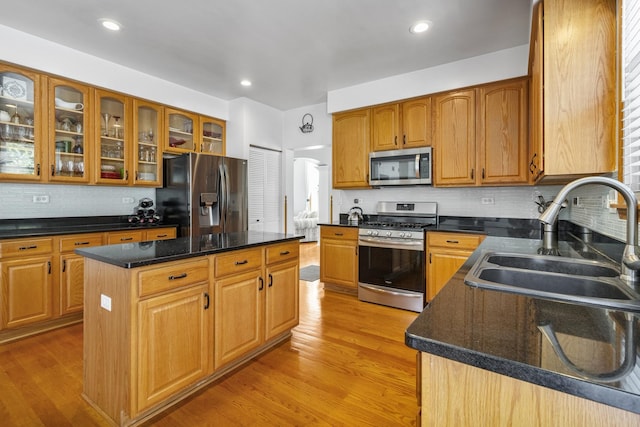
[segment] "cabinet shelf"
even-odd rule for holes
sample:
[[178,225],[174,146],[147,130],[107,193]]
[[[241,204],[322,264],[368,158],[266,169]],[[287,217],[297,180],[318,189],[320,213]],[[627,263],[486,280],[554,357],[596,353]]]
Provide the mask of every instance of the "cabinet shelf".
[[6,96],[0,96],[0,100],[5,102],[5,104],[9,103],[10,104],[16,105],[19,107],[24,107],[33,108],[34,104],[35,103],[31,100],[18,99]]
[[124,163],[124,159],[120,158],[107,157],[101,156],[100,159],[106,161],[116,162],[120,163]]

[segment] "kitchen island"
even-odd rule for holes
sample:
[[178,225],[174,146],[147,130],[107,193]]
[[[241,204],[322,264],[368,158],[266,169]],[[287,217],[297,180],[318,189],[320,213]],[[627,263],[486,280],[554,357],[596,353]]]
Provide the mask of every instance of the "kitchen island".
[[298,286],[299,270],[299,236],[258,232],[238,232],[168,240],[96,247],[75,251],[85,257],[84,340],[84,398],[114,424],[122,426],[135,425],[143,422],[290,337],[291,329],[298,324],[299,308]]
[[[639,317],[635,315],[590,306],[559,302],[472,287],[463,283],[466,274],[483,253],[490,251],[536,254],[541,245],[541,240],[489,236],[405,332],[405,343],[420,352],[419,394],[421,398],[421,425],[515,425],[640,426],[640,363],[637,358]],[[560,254],[565,257],[592,258],[601,256],[577,239],[559,242]],[[551,324],[565,358],[558,356],[557,350],[538,328]],[[615,376],[607,374],[620,369],[626,362],[628,367]],[[624,348],[630,339],[634,350],[628,351]],[[610,247],[612,253],[618,251],[618,247]]]

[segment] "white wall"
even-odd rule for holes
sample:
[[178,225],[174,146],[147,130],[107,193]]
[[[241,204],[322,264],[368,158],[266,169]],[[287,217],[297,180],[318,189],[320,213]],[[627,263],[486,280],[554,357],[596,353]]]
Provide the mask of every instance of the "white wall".
[[327,95],[327,111],[331,113],[428,94],[505,79],[527,75],[529,45],[520,46],[438,66],[340,89],[329,91]]

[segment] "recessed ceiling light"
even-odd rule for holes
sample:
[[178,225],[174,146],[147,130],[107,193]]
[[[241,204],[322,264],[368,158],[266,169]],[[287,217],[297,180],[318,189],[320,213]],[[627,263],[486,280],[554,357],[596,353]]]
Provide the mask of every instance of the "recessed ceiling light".
[[249,80],[245,79],[240,82],[241,85],[247,87],[252,85],[252,82]]
[[422,33],[427,31],[431,25],[431,22],[427,21],[420,21],[416,23],[410,28],[410,32],[416,34]]
[[123,27],[119,23],[111,19],[106,19],[104,18],[99,20],[103,27],[112,31],[118,31]]

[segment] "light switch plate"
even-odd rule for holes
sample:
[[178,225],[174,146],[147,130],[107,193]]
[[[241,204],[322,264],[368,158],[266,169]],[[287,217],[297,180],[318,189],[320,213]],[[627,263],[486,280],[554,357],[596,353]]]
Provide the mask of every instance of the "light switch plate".
[[101,297],[100,304],[102,308],[108,311],[111,311],[111,298],[106,295],[102,294],[101,293]]

